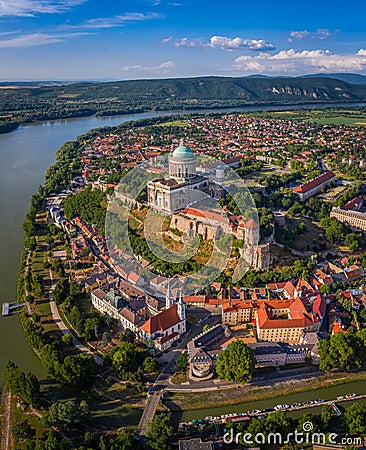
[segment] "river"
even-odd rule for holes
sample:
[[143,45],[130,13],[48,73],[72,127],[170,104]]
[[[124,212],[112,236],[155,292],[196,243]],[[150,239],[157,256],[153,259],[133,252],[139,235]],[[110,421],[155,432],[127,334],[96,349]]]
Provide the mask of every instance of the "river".
[[[71,140],[93,128],[117,125],[125,121],[176,114],[188,114],[194,111],[166,111],[107,117],[89,117],[42,122],[22,126],[10,133],[0,135],[0,247],[1,251],[0,260],[0,303],[16,301],[16,291],[18,264],[24,237],[22,229],[22,225],[29,202],[31,196],[43,182],[46,168],[54,163],[56,150],[66,141]],[[14,315],[10,317],[0,317],[0,372],[1,378],[8,360],[14,361],[22,370],[31,371],[41,378],[45,378],[46,374],[36,356],[26,342],[23,333],[18,317]],[[304,106],[264,107],[230,108],[226,110],[201,110],[196,112],[254,111],[259,110],[286,110],[304,108],[323,108],[330,105],[308,105]],[[330,106],[342,106],[338,103]],[[349,104],[344,106],[359,106]]]

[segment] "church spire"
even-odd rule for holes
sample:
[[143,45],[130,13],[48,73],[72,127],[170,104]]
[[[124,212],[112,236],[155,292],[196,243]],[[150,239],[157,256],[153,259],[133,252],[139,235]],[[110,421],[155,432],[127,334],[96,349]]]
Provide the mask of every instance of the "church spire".
[[166,297],[166,309],[169,309],[172,305],[172,301],[170,289],[170,283],[168,282]]
[[183,322],[186,318],[186,313],[185,304],[183,300],[182,293],[182,291],[180,290],[178,303],[178,307],[177,312],[179,317]]

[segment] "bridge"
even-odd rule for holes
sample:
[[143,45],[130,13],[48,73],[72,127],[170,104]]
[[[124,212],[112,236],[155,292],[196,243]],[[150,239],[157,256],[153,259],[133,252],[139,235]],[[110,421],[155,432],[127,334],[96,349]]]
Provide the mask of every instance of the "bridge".
[[7,302],[2,304],[2,316],[7,316],[11,314],[19,308],[23,306],[24,306],[25,303],[11,303]]
[[333,409],[336,414],[336,415],[341,416],[342,414],[342,413],[338,407],[334,402],[331,402],[330,405]]

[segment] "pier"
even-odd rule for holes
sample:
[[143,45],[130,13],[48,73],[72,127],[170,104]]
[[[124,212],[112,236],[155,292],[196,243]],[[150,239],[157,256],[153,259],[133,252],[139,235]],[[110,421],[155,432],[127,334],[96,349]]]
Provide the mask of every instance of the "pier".
[[10,315],[14,312],[19,308],[23,306],[24,306],[25,303],[11,303],[7,302],[2,304],[2,316],[6,316]]

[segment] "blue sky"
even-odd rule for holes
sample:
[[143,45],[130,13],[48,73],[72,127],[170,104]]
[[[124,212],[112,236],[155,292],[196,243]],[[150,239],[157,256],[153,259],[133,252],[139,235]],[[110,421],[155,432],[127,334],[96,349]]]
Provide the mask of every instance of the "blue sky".
[[46,80],[72,80],[156,78],[198,76],[204,75],[237,76],[261,73],[269,75],[298,75],[322,72],[350,72],[366,74],[366,1],[355,0],[349,6],[336,0],[295,1],[198,0],[0,0],[0,79],[15,80],[33,79]]

